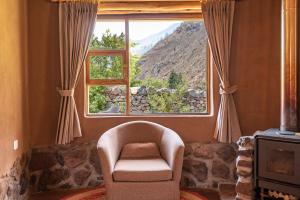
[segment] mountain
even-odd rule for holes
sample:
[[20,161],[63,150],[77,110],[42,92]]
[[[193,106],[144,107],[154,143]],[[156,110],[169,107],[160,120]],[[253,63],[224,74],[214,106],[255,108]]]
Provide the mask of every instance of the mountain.
[[207,36],[204,24],[204,22],[184,22],[177,27],[174,32],[158,42],[148,51],[142,56],[137,65],[141,68],[141,72],[138,78],[142,80],[148,77],[158,78],[167,80],[170,74],[173,70],[177,73],[181,73],[186,79],[190,87],[197,88],[204,84],[206,80],[207,54]]
[[149,36],[140,40],[134,41],[137,45],[131,49],[131,51],[133,54],[141,56],[142,55],[152,48],[155,44],[169,35],[175,31],[178,26],[180,26],[180,23],[177,23],[173,24],[166,29],[160,32]]

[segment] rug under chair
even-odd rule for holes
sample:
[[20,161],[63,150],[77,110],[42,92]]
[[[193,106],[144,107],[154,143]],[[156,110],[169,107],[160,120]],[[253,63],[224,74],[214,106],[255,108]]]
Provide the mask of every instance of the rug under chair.
[[[70,195],[62,198],[61,200],[105,200],[105,188],[103,187],[97,187],[99,188],[92,189],[75,194]],[[181,190],[181,200],[207,200],[209,199],[195,192]]]

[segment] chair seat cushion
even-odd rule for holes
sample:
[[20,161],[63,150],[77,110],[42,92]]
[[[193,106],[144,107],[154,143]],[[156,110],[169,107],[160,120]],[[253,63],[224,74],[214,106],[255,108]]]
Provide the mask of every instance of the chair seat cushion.
[[130,160],[120,160],[116,163],[113,174],[114,181],[139,182],[163,181],[167,181],[172,179],[172,171],[168,164],[167,165],[166,161],[160,158],[161,159],[152,159]]

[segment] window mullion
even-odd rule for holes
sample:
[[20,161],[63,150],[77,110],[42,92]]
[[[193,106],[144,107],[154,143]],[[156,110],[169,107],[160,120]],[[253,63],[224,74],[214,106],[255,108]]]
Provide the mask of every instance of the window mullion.
[[131,109],[130,100],[130,79],[129,81],[130,75],[129,76],[130,70],[129,64],[130,66],[129,59],[130,59],[129,56],[130,56],[129,51],[129,24],[128,19],[125,19],[125,48],[126,52],[125,57],[125,65],[122,67],[125,67],[124,72],[125,70],[124,76],[125,74],[126,86],[126,115],[129,115],[130,113],[130,107]]

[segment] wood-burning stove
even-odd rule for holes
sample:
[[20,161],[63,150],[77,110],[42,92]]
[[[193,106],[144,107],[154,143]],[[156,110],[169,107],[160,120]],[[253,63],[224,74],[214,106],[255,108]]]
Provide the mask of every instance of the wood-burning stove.
[[255,170],[254,175],[254,181],[256,190],[256,199],[261,197],[261,193],[264,189],[273,190],[288,194],[294,195],[295,197],[300,199],[300,136],[286,136],[278,134],[278,129],[269,129],[269,130],[259,133],[255,135],[255,145],[254,154],[255,152],[254,167]]

